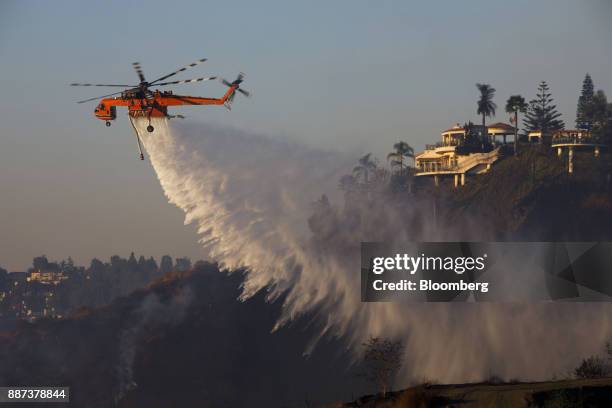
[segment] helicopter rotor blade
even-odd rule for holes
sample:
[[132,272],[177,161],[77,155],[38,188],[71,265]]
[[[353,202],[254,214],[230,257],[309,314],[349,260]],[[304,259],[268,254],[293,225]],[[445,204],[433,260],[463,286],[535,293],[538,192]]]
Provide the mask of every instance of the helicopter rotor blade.
[[232,82],[227,81],[226,79],[220,78],[220,81],[225,85],[229,87],[233,87],[234,91],[229,96],[226,101],[225,106],[230,110],[235,97],[237,91],[247,97],[251,96],[250,92],[240,88],[240,84],[244,81],[245,73],[240,72],[234,81]]
[[163,86],[176,84],[180,84],[198,82],[213,80],[217,78],[215,77],[203,77],[199,78],[183,80],[180,80],[174,81],[155,84],[149,86]]
[[106,95],[96,97],[80,101],[76,102],[79,104],[103,98],[115,95],[122,93],[124,91],[119,91],[121,92],[117,92]]
[[146,82],[142,69],[140,63],[136,62],[135,62],[132,64],[141,82]]
[[118,87],[129,88],[137,86],[138,85],[130,85],[110,84],[101,84],[81,83],[71,83],[70,86],[81,86],[92,87],[90,86],[97,87]]
[[195,62],[187,65],[169,74],[163,76],[151,82],[151,84],[155,84],[157,82],[168,78],[175,75],[188,69],[196,66],[208,60],[206,58],[202,58]]
[[233,82],[230,82],[223,78],[220,78],[220,81],[225,85],[229,87],[231,86],[235,86],[241,84],[244,80],[245,74],[241,72],[240,72],[236,78]]

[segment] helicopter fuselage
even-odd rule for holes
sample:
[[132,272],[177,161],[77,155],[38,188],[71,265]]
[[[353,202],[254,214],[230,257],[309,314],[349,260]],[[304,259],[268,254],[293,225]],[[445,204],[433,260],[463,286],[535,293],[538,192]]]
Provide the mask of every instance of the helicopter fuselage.
[[176,95],[169,91],[162,92],[158,91],[146,93],[140,90],[130,90],[122,93],[120,97],[102,99],[95,109],[94,113],[96,118],[108,122],[116,119],[116,106],[128,107],[128,115],[135,118],[140,117],[150,118],[155,117],[168,117],[168,106],[199,105],[223,105],[230,99],[236,90],[236,86],[230,86],[226,93],[220,98],[209,98],[190,96]]

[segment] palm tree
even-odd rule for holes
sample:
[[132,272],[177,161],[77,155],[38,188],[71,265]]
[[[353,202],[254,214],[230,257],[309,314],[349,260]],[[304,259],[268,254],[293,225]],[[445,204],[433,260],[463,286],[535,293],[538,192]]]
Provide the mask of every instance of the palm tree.
[[486,127],[485,118],[488,117],[494,116],[497,106],[493,101],[493,98],[496,90],[488,84],[483,84],[477,83],[476,86],[480,93],[480,98],[477,103],[477,113],[482,116],[482,132],[483,144],[488,133]]
[[404,167],[404,158],[410,158],[415,159],[414,149],[407,143],[403,141],[398,141],[400,142],[394,144],[393,147],[395,151],[388,154],[387,156],[387,160],[390,160],[392,166],[398,166],[400,170],[400,175],[402,175]]
[[375,161],[371,157],[371,153],[368,153],[359,159],[358,164],[353,170],[353,174],[354,174],[356,178],[363,178],[365,184],[367,185],[369,182],[369,174],[376,170],[377,166]]
[[354,176],[350,175],[345,175],[340,178],[339,183],[339,188],[343,191],[347,193],[353,192],[356,188],[357,184],[357,182]]
[[518,153],[518,112],[525,113],[528,107],[528,105],[525,100],[521,95],[511,95],[507,101],[505,109],[507,113],[514,113],[514,125],[515,129],[514,142],[514,154],[517,155]]

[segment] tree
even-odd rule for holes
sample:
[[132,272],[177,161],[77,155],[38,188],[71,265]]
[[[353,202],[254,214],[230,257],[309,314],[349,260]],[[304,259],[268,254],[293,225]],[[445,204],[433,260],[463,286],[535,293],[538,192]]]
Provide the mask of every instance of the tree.
[[153,257],[149,257],[146,261],[145,266],[147,270],[151,275],[151,276],[156,275],[158,274],[159,270],[157,263]]
[[340,178],[339,183],[339,188],[346,193],[350,193],[355,191],[357,188],[357,182],[354,176],[350,175],[345,175]]
[[528,106],[524,98],[520,95],[511,95],[507,101],[505,109],[507,113],[514,114],[514,125],[515,129],[514,140],[514,154],[517,155],[518,153],[518,126],[519,128],[518,119],[518,112],[525,113],[527,110]]
[[391,167],[398,167],[400,175],[403,175],[404,163],[404,158],[411,158],[414,160],[415,157],[414,150],[407,142],[400,141],[392,146],[396,150],[387,155],[387,160],[391,161]]
[[361,177],[366,185],[369,183],[369,177],[372,172],[376,170],[377,166],[376,161],[371,158],[371,153],[368,153],[359,159],[358,164],[353,170],[353,174],[357,180]]
[[594,136],[601,142],[609,143],[612,138],[612,105],[609,104],[604,91],[599,90],[594,95],[590,104],[587,108],[585,112],[591,121],[591,128]]
[[463,128],[464,132],[464,136],[457,148],[456,151],[459,154],[466,154],[483,151],[484,145],[481,140],[478,127],[471,122],[464,123]]
[[[138,265],[138,262],[135,256],[135,253],[133,252],[132,251],[128,260],[129,269],[134,270],[136,270]],[[144,258],[143,259],[144,261]]]
[[407,143],[403,141],[393,144],[395,151],[388,154],[387,159],[390,163],[392,169],[397,167],[398,171],[396,173],[391,175],[391,186],[392,190],[402,189],[407,184],[408,188],[408,192],[411,192],[411,183],[408,176],[410,176],[410,172],[405,172],[404,169],[410,167],[404,163],[404,160],[410,158],[415,159],[414,149]]
[[493,102],[493,98],[495,94],[496,90],[488,84],[483,84],[477,83],[476,86],[480,93],[480,97],[477,103],[477,113],[482,116],[482,140],[483,145],[488,135],[486,124],[486,117],[494,116],[496,111],[497,105]]
[[147,283],[153,279],[158,275],[159,270],[156,262],[153,257],[145,258],[142,255],[139,259],[139,263],[138,268],[141,275],[145,280],[143,283]]
[[323,194],[320,199],[313,203],[313,214],[308,218],[307,222],[310,229],[319,242],[324,242],[330,240],[337,233],[338,227],[338,218],[337,213],[331,204],[326,194]]
[[363,363],[365,367],[365,376],[371,381],[377,385],[384,399],[387,392],[391,388],[393,379],[401,366],[401,362],[404,352],[404,345],[401,340],[395,341],[388,339],[382,339],[378,337],[370,337],[368,341],[363,344],[364,350],[363,359]]
[[3,268],[0,265],[0,291],[4,291],[6,289],[8,282],[8,271]]
[[540,142],[552,132],[558,130],[565,128],[564,122],[560,119],[561,115],[557,110],[550,93],[548,85],[545,80],[538,85],[538,92],[535,99],[531,100],[524,121],[527,132],[539,130],[542,135]]
[[37,271],[50,269],[49,268],[49,262],[45,254],[37,257],[33,258],[33,269]]
[[137,267],[134,272],[137,272],[137,277],[146,281],[149,277],[148,276],[147,263],[146,258],[142,255],[138,258],[138,262]]
[[61,271],[69,275],[75,273],[78,269],[75,265],[74,261],[69,255],[68,259],[64,260],[61,261],[59,266]]
[[608,366],[604,360],[600,357],[596,356],[592,356],[582,360],[581,364],[575,368],[574,373],[577,378],[582,378],[586,379],[599,378],[606,377],[610,371]]
[[192,265],[191,261],[188,257],[185,257],[181,258],[176,258],[176,262],[175,269],[180,272],[189,271],[192,267]]
[[590,131],[592,130],[593,121],[591,107],[595,93],[594,95],[594,86],[590,75],[587,73],[583,81],[582,90],[581,94],[578,100],[576,118],[576,128],[579,129]]
[[173,269],[173,262],[172,258],[168,255],[164,255],[161,259],[160,266],[160,270],[162,274],[170,273]]

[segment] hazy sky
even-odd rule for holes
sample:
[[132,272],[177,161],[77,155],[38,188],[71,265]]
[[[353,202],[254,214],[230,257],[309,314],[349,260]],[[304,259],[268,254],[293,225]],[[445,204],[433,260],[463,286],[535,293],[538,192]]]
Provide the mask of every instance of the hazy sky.
[[[507,96],[518,93],[533,99],[539,80],[546,79],[567,125],[573,127],[576,103],[584,73],[590,72],[597,87],[612,95],[612,4],[609,0],[575,1],[558,0],[538,1],[311,1],[307,2],[265,1],[249,2],[163,1],[5,1],[0,1],[0,119],[0,265],[11,270],[25,270],[34,255],[45,254],[57,260],[71,255],[79,262],[132,251],[157,257],[165,253],[196,258],[201,254],[194,229],[182,226],[183,214],[167,202],[149,163],[137,160],[134,136],[124,110],[110,129],[91,115],[96,103],[76,105],[74,101],[107,93],[105,88],[71,88],[69,82],[134,83],[136,77],[130,64],[139,60],[150,80],[204,56],[210,61],[180,77],[187,78],[216,74],[232,79],[240,70],[248,74],[244,87],[254,93],[252,100],[240,99],[231,113],[219,107],[182,109],[189,122],[213,122],[275,137],[297,140],[323,148],[373,152],[382,158],[396,140],[404,139],[418,149],[439,138],[439,132],[455,123],[475,119],[476,82],[491,83],[497,90],[498,120],[507,121],[503,109]],[[173,88],[191,95],[220,96],[225,89],[218,83],[204,83]]]

